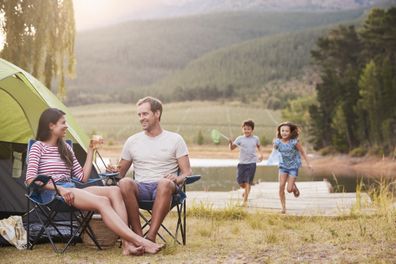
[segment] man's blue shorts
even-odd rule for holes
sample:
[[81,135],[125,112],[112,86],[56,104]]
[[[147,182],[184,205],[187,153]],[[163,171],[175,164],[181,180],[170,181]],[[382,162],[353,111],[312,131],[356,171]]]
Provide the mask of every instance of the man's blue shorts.
[[252,184],[255,175],[256,169],[256,163],[251,163],[247,164],[238,164],[237,171],[237,182],[238,184],[247,183]]
[[282,174],[288,174],[289,176],[296,177],[298,176],[298,168],[296,169],[289,169],[280,167],[279,169],[279,173]]
[[[138,190],[138,198],[140,201],[145,200],[155,200],[156,195],[157,191],[158,182],[137,182]],[[176,193],[180,191],[180,187],[179,186],[175,184],[176,186]]]

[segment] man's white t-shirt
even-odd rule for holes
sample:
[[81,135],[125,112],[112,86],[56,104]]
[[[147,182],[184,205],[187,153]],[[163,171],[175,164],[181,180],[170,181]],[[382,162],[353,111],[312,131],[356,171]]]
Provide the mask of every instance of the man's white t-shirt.
[[121,158],[125,160],[132,161],[133,163],[135,174],[135,179],[140,182],[154,182],[159,180],[169,174],[177,174],[178,168],[178,164],[177,159],[182,157],[188,155],[188,151],[186,143],[180,135],[176,133],[164,130],[163,130],[161,134],[155,137],[147,136],[144,131],[138,133],[128,138],[123,147]]

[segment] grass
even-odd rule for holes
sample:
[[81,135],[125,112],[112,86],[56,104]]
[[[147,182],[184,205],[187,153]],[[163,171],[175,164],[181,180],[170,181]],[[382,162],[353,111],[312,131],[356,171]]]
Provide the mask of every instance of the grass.
[[[38,245],[33,251],[19,251],[12,247],[0,248],[1,263],[157,263],[317,263],[387,263],[396,261],[396,253],[394,249],[396,245],[396,211],[393,206],[392,184],[368,187],[370,195],[374,198],[370,214],[365,213],[366,204],[360,205],[359,210],[352,208],[350,214],[335,217],[313,216],[297,216],[276,214],[264,211],[252,211],[236,205],[230,205],[224,209],[217,209],[204,203],[192,204],[188,211],[187,232],[187,246],[181,246],[171,242],[158,254],[138,257],[127,257],[121,256],[121,249],[116,246],[111,248],[100,251],[81,244],[71,248],[63,255],[53,253],[49,244]],[[170,226],[176,222],[176,214],[172,211],[165,221],[166,225]]]
[[[283,263],[288,262],[319,263],[382,263],[391,262],[396,259],[394,248],[396,244],[395,212],[393,210],[391,223],[383,215],[328,217],[312,217],[284,216],[262,212],[249,213],[238,219],[227,213],[222,214],[221,210],[212,210],[216,213],[205,216],[195,216],[189,215],[187,245],[181,246],[170,243],[163,251],[156,255],[148,255],[140,257],[123,257],[119,248],[115,247],[101,251],[79,244],[62,255],[53,253],[49,244],[38,245],[33,251],[19,251],[12,247],[0,248],[3,263],[153,263]],[[175,221],[174,215],[170,215],[166,220],[168,224]],[[234,209],[239,212],[239,208]]]
[[[250,118],[256,122],[255,133],[260,137],[264,136],[266,139],[271,141],[274,136],[276,126],[280,119],[280,112],[234,102],[223,103],[219,102],[185,102],[166,104],[165,103],[161,123],[164,129],[178,132],[182,135],[188,144],[197,143],[198,132],[201,131],[203,138],[203,144],[211,144],[210,131],[215,128],[230,136],[235,137],[241,134],[241,124],[243,120]],[[136,107],[132,104],[96,104],[69,108],[73,115],[82,128],[89,134],[99,134],[103,135],[109,144],[118,144],[122,143],[131,135],[142,130],[136,114]]]

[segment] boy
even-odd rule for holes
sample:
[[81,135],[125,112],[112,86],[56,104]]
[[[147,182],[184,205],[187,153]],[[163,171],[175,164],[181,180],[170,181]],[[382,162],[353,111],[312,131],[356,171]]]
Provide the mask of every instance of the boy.
[[[259,138],[253,134],[254,126],[254,122],[251,120],[245,120],[242,125],[242,129],[243,135],[236,138],[234,142],[230,139],[229,142],[229,147],[231,151],[239,146],[240,150],[239,162],[237,168],[237,183],[244,189],[243,198],[243,205],[246,206],[247,205],[248,197],[253,180],[255,175],[256,167],[256,161],[261,162],[263,158]],[[256,147],[259,153],[259,157],[257,159],[256,151]]]

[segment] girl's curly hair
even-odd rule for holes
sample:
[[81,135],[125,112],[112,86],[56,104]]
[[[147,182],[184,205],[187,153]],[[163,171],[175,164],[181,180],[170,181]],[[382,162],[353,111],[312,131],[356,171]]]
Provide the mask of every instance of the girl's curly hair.
[[297,125],[294,124],[288,121],[284,122],[282,122],[282,123],[278,125],[276,133],[276,137],[280,139],[281,139],[281,135],[280,130],[282,126],[288,126],[290,129],[290,138],[293,139],[297,139],[299,135],[300,131],[300,130]]

